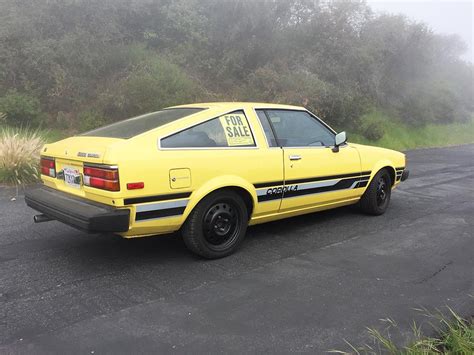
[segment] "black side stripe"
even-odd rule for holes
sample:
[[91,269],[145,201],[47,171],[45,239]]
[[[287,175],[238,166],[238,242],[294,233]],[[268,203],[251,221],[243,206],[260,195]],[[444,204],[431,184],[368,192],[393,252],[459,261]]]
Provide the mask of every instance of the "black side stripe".
[[260,188],[276,186],[296,184],[300,183],[313,182],[338,179],[355,177],[359,177],[363,175],[370,175],[372,171],[366,171],[359,173],[354,173],[338,175],[323,176],[300,179],[289,180],[285,181],[277,181],[258,183],[254,184],[255,188]]
[[355,187],[355,188],[359,188],[366,187],[368,184],[368,180],[364,181],[360,181]]
[[284,193],[277,193],[273,194],[270,194],[258,196],[258,202],[263,202],[273,200],[278,200],[282,198],[283,194]]
[[397,182],[401,180],[402,175],[405,168],[396,168],[397,172],[396,170],[396,180]]
[[309,189],[293,190],[283,191],[278,193],[276,192],[269,194],[258,196],[258,202],[263,202],[272,200],[276,200],[284,198],[291,197],[301,196],[309,194],[315,194],[323,192],[335,191],[350,188],[353,184],[357,182],[358,183],[354,185],[353,189],[365,187],[369,184],[370,175],[366,176],[359,176],[355,178],[344,179],[340,181],[334,185],[317,187]]
[[359,177],[363,175],[370,175],[372,171],[364,171],[366,172],[337,175],[319,177],[316,177],[300,179],[289,180],[285,181],[285,185],[289,185],[301,183],[314,182],[322,181],[327,180],[332,180],[346,178]]
[[284,198],[300,196],[319,193],[324,192],[341,190],[350,188],[355,182],[361,180],[358,178],[350,178],[352,179],[347,179],[339,181],[338,183],[332,186],[328,186],[318,187],[310,189],[300,190],[288,191],[284,193]]
[[273,186],[282,185],[285,183],[282,181],[275,181],[271,182],[259,183],[254,184],[254,187],[257,188],[271,187]]
[[124,200],[124,204],[126,205],[142,203],[151,202],[163,201],[168,200],[187,198],[191,195],[191,192],[184,192],[180,193],[177,193],[161,195],[150,196],[133,198],[129,198]]
[[141,220],[166,217],[181,215],[183,214],[186,207],[175,207],[177,208],[172,208],[159,210],[155,210],[143,212],[138,212],[136,215],[136,221]]

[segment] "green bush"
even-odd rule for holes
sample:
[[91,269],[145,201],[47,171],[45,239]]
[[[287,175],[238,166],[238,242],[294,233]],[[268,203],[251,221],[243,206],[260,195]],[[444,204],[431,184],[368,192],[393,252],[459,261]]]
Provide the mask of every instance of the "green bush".
[[197,86],[192,79],[189,78],[185,72],[176,65],[163,58],[159,57],[155,55],[128,70],[122,74],[122,79],[107,92],[103,93],[99,100],[106,116],[116,118],[124,118],[158,110],[164,107],[192,102],[196,100]]
[[371,141],[377,141],[383,138],[386,132],[384,122],[377,113],[374,112],[373,114],[367,115],[362,116],[360,120],[360,125],[359,132],[367,139]]
[[77,118],[78,122],[78,126],[81,132],[83,132],[91,130],[95,128],[97,128],[106,124],[107,122],[103,116],[104,115],[102,115],[96,111],[92,110],[88,110],[80,113]]
[[18,126],[34,126],[39,124],[44,116],[39,100],[35,97],[24,93],[20,93],[15,90],[9,90],[6,95],[0,98],[0,112],[4,113],[6,117],[6,122],[11,125]]
[[414,93],[403,100],[402,105],[399,110],[399,115],[402,120],[410,125],[417,126],[422,126],[427,123],[434,121],[434,116],[432,106],[432,102],[431,98],[427,95],[423,93]]

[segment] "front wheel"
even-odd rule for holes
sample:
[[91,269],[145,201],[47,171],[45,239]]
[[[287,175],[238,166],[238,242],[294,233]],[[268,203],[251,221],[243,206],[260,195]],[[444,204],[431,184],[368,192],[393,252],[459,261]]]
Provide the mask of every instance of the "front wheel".
[[363,212],[368,214],[375,215],[382,215],[388,208],[391,196],[391,179],[389,173],[385,169],[380,171],[375,175],[361,199],[360,202],[360,207]]
[[183,239],[188,249],[194,253],[208,259],[215,259],[224,257],[234,252],[244,239],[248,222],[248,217],[246,205],[240,196],[236,193],[232,191],[218,191],[207,196],[196,206],[187,219],[182,229]]

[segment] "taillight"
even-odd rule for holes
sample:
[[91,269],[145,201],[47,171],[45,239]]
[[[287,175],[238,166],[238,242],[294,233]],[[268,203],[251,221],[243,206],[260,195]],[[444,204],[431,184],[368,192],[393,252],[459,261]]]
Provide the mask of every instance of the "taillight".
[[44,175],[52,177],[56,177],[56,171],[55,162],[54,158],[45,157],[41,157],[40,162],[41,174]]
[[119,191],[120,189],[118,170],[117,168],[107,167],[101,167],[89,166],[85,165],[83,169],[83,177],[84,185],[100,189],[111,191]]

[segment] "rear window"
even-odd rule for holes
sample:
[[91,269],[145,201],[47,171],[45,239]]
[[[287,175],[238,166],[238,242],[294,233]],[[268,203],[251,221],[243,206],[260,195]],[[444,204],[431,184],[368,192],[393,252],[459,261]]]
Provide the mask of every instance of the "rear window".
[[127,139],[174,121],[204,110],[203,108],[176,108],[174,109],[168,109],[143,115],[131,118],[83,133],[81,136],[90,136],[101,137],[120,138]]

